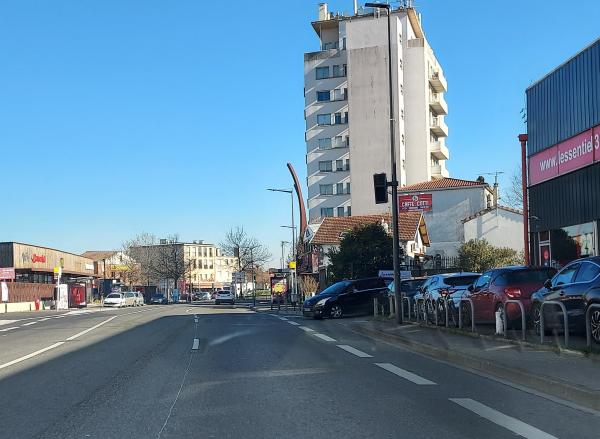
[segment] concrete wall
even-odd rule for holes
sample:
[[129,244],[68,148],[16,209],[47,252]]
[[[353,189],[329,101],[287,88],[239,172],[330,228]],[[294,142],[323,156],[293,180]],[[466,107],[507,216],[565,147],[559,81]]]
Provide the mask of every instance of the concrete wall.
[[427,251],[429,255],[456,256],[458,248],[465,238],[462,220],[484,209],[486,205],[485,189],[481,187],[467,188],[439,190],[424,193],[432,193],[432,199],[433,207],[432,211],[424,213],[431,244]]
[[523,216],[519,214],[501,209],[496,209],[464,223],[464,238],[466,242],[472,239],[485,239],[491,244],[495,246],[512,248],[518,251],[523,251]]
[[[373,188],[373,173],[386,172],[390,178],[390,165],[389,91],[387,17],[380,18],[366,18],[350,22],[346,25],[350,92],[349,98],[350,118],[350,153],[352,164],[350,173],[352,184],[352,209],[353,215],[373,214],[387,211],[388,206],[375,204]],[[402,30],[401,18],[394,16],[392,20],[392,56],[395,110],[397,122],[395,126],[396,146],[396,160],[400,169],[404,158],[404,148],[402,142],[404,135],[404,121],[398,116],[404,107],[403,91],[403,71],[398,67],[402,56],[402,46],[398,44]],[[402,183],[405,183],[405,173],[401,172]]]

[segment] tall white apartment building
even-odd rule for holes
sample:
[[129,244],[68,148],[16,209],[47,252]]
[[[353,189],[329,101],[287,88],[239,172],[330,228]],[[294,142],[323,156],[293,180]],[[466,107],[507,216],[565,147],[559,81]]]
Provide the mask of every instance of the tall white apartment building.
[[[375,205],[373,186],[373,173],[385,172],[390,179],[390,149],[387,15],[385,11],[357,8],[352,16],[330,13],[325,2],[319,5],[319,19],[311,24],[320,40],[320,51],[304,54],[307,183],[309,218],[374,214],[389,212],[391,205]],[[392,45],[392,74],[396,121],[395,126],[397,167],[402,186],[449,176],[445,163],[450,157],[445,142],[449,130],[443,118],[449,110],[443,96],[448,87],[443,71],[425,37],[419,16],[413,7],[403,6],[392,11],[391,33]]]

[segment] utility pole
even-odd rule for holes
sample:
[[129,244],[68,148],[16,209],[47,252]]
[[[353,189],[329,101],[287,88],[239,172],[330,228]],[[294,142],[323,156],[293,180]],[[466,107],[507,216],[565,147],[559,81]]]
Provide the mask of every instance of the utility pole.
[[251,269],[252,275],[253,295],[253,307],[256,307],[256,290],[255,275],[255,271],[253,257],[253,250],[254,249],[250,248],[251,256]]
[[395,144],[395,119],[393,91],[392,50],[391,23],[391,14],[392,8],[390,4],[372,3],[366,3],[365,7],[387,9],[388,54],[388,69],[389,101],[390,125],[390,147],[391,169],[391,182],[388,183],[392,190],[392,215],[393,237],[393,259],[394,285],[396,304],[396,321],[399,325],[403,323],[402,300],[400,288],[399,257],[399,239],[398,184]]

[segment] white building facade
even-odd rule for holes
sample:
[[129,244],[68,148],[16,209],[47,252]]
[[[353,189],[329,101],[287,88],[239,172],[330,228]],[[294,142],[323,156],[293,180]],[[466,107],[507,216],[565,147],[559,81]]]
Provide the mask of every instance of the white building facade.
[[[328,12],[326,4],[320,4],[319,20],[311,23],[320,40],[321,50],[304,55],[308,204],[310,220],[322,217],[376,214],[389,212],[389,206],[375,204],[373,192],[373,173],[385,172],[390,175],[390,151],[387,17],[372,10],[359,10],[352,16],[334,15]],[[443,95],[447,88],[443,72],[423,33],[419,16],[412,7],[392,10],[392,75],[396,122],[394,126],[396,143],[396,158],[401,186],[448,176],[445,164],[450,155],[444,141],[449,132],[444,120],[448,110]]]

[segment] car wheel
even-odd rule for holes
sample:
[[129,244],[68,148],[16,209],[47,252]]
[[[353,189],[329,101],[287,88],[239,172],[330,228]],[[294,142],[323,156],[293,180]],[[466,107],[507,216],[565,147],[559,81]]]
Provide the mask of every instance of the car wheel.
[[531,315],[531,320],[533,328],[534,329],[536,334],[539,335],[541,334],[540,330],[541,322],[541,308],[539,304],[535,304],[532,308]]
[[595,309],[595,310],[591,312],[590,319],[590,327],[592,339],[593,339],[595,343],[600,343],[600,311],[599,309]]
[[341,307],[339,304],[336,304],[332,305],[330,313],[331,318],[337,319],[342,317],[343,316],[343,312]]
[[433,324],[435,323],[434,312],[438,311],[434,308],[433,301],[431,300],[427,300],[424,305],[424,309],[426,312],[428,323]]

